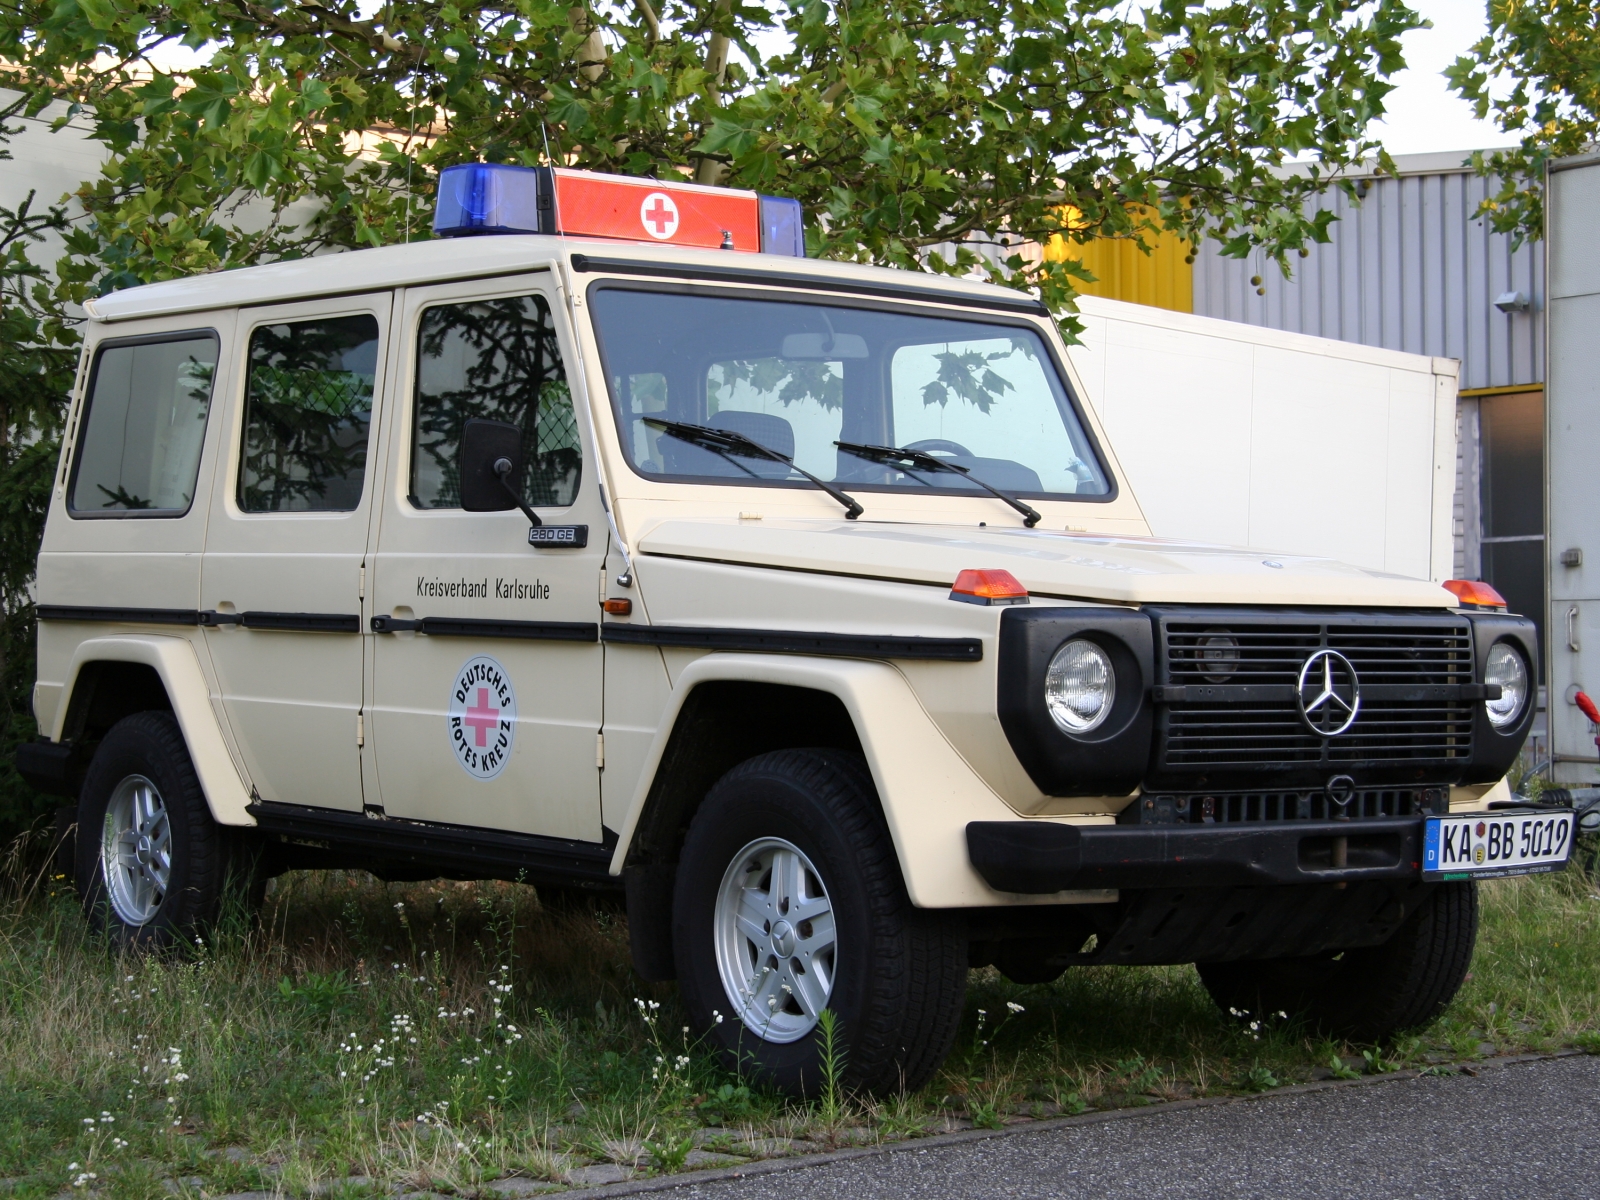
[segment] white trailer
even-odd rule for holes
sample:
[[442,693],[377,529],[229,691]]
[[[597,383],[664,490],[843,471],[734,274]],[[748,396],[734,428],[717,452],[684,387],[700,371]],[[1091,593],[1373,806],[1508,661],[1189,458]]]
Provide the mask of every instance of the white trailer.
[[1457,474],[1456,414],[1458,362],[1086,296],[1078,301],[1086,330],[1071,360],[1112,442],[1155,535],[1330,557],[1378,571],[1440,582],[1452,575]]

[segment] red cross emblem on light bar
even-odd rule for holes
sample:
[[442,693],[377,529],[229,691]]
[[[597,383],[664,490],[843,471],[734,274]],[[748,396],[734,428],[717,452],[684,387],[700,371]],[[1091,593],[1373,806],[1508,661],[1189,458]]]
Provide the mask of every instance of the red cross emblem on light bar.
[[476,688],[477,694],[477,704],[467,708],[464,723],[474,730],[476,747],[486,747],[487,732],[497,726],[500,710],[491,706],[488,701],[488,688]]
[[662,192],[653,192],[645,197],[640,210],[641,221],[647,233],[655,239],[664,240],[671,238],[679,227],[679,213],[676,205],[671,196]]

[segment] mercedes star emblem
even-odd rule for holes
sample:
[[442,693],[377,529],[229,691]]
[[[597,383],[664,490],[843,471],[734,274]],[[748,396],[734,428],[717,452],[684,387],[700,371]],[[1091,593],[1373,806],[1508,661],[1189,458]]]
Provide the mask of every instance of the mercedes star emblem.
[[1301,716],[1312,732],[1326,739],[1347,731],[1356,719],[1360,703],[1360,690],[1357,674],[1349,660],[1336,651],[1324,649],[1312,654],[1300,669],[1297,690],[1297,700]]

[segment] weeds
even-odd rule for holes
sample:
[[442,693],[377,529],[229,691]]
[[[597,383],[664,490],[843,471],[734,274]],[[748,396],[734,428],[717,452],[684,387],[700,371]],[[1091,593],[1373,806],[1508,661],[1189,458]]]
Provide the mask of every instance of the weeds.
[[843,1048],[839,1044],[837,1015],[830,1007],[819,1014],[818,1027],[820,1031],[823,1084],[820,1116],[823,1124],[831,1131],[839,1126],[844,1106],[840,1082],[845,1064]]
[[700,1127],[720,1150],[751,1154],[796,1137],[859,1141],[905,1139],[965,1119],[981,1126],[1187,1096],[1263,1090],[1304,1079],[1427,1067],[1492,1053],[1574,1046],[1600,1053],[1600,906],[1593,882],[1576,873],[1484,885],[1480,948],[1463,992],[1443,1019],[1420,1036],[1374,1049],[1318,1039],[1283,1014],[1241,1022],[1215,1010],[1191,968],[1074,968],[1053,983],[1018,987],[989,969],[972,973],[964,1029],[942,1075],[926,1090],[877,1100],[845,1093],[840,1031],[831,1012],[822,1021],[824,1072],[813,1103],[792,1103],[725,1071],[688,1033],[673,988],[641,984],[629,969],[625,920],[601,907],[544,908],[535,889],[505,883],[382,884],[360,873],[293,874],[279,880],[258,924],[235,919],[184,957],[123,957],[87,933],[71,897],[56,886],[0,895],[0,1174],[17,1200],[90,1192],[111,1200],[264,1190],[302,1198],[317,1184],[334,1197],[369,1186],[373,1195],[418,1190],[469,1196],[507,1174],[560,1183],[592,1160],[661,1173],[691,1165]]

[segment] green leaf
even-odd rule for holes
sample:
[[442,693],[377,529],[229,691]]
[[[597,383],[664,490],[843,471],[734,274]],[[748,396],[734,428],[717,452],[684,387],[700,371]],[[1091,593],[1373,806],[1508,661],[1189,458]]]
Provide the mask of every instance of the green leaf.
[[257,191],[264,191],[267,185],[281,170],[281,164],[264,150],[258,150],[248,156],[244,163],[243,174],[246,181]]

